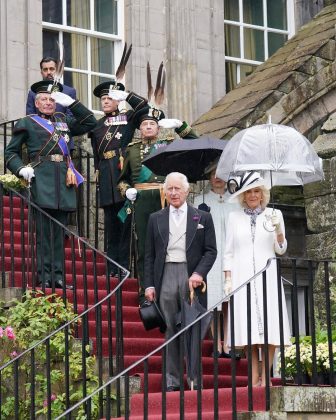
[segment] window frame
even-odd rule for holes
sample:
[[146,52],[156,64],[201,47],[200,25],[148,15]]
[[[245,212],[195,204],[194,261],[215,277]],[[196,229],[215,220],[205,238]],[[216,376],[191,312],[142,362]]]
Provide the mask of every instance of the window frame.
[[[236,75],[237,85],[241,80],[241,65],[250,65],[255,67],[263,63],[264,61],[253,60],[244,58],[245,47],[244,42],[244,30],[245,28],[263,31],[264,47],[264,53],[265,61],[269,58],[268,47],[268,35],[270,32],[285,35],[290,39],[295,33],[294,2],[293,0],[286,0],[287,18],[287,30],[272,28],[266,25],[261,26],[243,22],[243,0],[238,0],[239,14],[239,21],[232,21],[224,18],[224,29],[226,24],[227,25],[235,26],[239,28],[239,38],[240,58],[227,55],[225,50],[225,62],[234,63],[236,64]],[[263,0],[263,22],[267,22],[267,0]]]
[[[87,54],[86,58],[87,62],[87,69],[85,70],[73,67],[64,66],[64,71],[84,74],[87,75],[88,103],[86,104],[90,110],[92,107],[92,92],[95,86],[92,86],[91,78],[94,76],[110,78],[116,75],[92,71],[91,50],[91,40],[94,38],[106,40],[114,42],[114,62],[119,63],[123,52],[124,36],[124,0],[117,0],[117,20],[118,34],[110,34],[94,30],[94,12],[95,0],[89,0],[90,14],[89,18],[90,22],[90,29],[79,28],[67,25],[67,0],[62,0],[62,24],[58,24],[42,21],[42,31],[47,30],[55,32],[58,32],[58,42],[63,44],[63,34],[65,33],[82,35],[86,37],[86,42]],[[103,113],[99,110],[92,110],[99,115]]]

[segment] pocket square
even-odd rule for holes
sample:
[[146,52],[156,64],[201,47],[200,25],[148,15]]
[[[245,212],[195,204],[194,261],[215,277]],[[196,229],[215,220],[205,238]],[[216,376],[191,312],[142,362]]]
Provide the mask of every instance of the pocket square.
[[197,227],[197,229],[204,229],[204,225],[200,224],[198,224]]

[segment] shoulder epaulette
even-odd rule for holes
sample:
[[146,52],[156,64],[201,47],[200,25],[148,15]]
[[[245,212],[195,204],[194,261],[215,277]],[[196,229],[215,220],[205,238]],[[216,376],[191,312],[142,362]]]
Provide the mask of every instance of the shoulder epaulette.
[[128,144],[128,146],[132,146],[136,144],[138,144],[142,142],[142,140],[137,140],[139,141],[135,141]]

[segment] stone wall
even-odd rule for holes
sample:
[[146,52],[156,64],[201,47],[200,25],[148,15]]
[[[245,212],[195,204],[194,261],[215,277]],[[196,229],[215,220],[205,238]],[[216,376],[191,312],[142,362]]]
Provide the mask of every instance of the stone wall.
[[322,134],[318,136],[313,145],[318,154],[323,160],[323,166],[325,178],[323,182],[310,184],[306,185],[304,189],[305,202],[308,228],[311,233],[307,237],[307,251],[308,257],[316,259],[336,258],[336,160],[336,114],[332,114],[322,127]]

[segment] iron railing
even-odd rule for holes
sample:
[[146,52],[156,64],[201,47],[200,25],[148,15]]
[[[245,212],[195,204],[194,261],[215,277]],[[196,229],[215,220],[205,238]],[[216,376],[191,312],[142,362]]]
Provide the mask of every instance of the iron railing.
[[[0,261],[1,279],[0,284],[1,288],[16,287],[25,292],[29,289],[35,292],[39,290],[37,271],[37,260],[35,244],[36,226],[43,219],[47,219],[50,232],[51,262],[53,267],[54,256],[53,239],[55,230],[60,228],[63,236],[67,236],[65,243],[63,271],[66,282],[74,287],[72,291],[65,288],[65,281],[62,289],[55,288],[55,272],[51,273],[51,289],[46,289],[42,281],[41,290],[47,294],[54,293],[62,296],[64,303],[72,302],[76,316],[55,331],[50,332],[42,339],[28,349],[20,349],[20,354],[0,367],[0,407],[4,405],[8,398],[14,398],[14,419],[28,418],[21,411],[23,395],[28,394],[27,398],[31,419],[37,418],[42,407],[37,407],[35,401],[41,390],[34,386],[40,374],[46,378],[45,393],[46,418],[52,419],[51,404],[54,390],[53,365],[61,363],[64,372],[63,383],[58,385],[64,394],[67,408],[71,407],[73,396],[70,380],[72,375],[70,363],[74,346],[80,347],[81,374],[76,379],[76,387],[81,390],[82,396],[87,395],[87,386],[90,379],[86,372],[87,360],[91,353],[96,355],[95,369],[97,371],[99,387],[103,384],[103,375],[113,376],[124,369],[123,360],[124,349],[122,297],[121,288],[129,277],[129,272],[96,249],[85,240],[77,236],[38,207],[25,196],[11,190],[6,193],[0,183],[0,218],[1,222],[0,243],[1,250]],[[99,395],[99,407],[98,412],[102,412],[103,407],[111,407],[111,403],[114,398],[121,402],[119,383],[114,393],[107,387],[106,392]],[[58,360],[51,346],[51,340],[58,334],[64,334],[65,356]],[[109,265],[114,266],[118,276],[112,280],[109,276]],[[23,365],[30,365],[28,378],[22,379]],[[92,407],[84,406],[84,412],[92,412]],[[116,413],[121,413],[121,405],[117,403]],[[44,364],[41,368],[41,359]],[[45,246],[42,241],[41,248]]]
[[[202,358],[199,352],[197,382],[204,387],[198,387],[196,392],[186,395],[187,389],[183,351],[179,360],[181,385],[179,393],[179,407],[175,412],[176,418],[183,418],[192,403],[194,415],[199,419],[205,418],[208,407],[204,407],[206,401],[210,399],[212,408],[211,418],[218,419],[227,411],[236,420],[238,411],[270,411],[270,381],[275,385],[301,385],[307,382],[307,373],[303,367],[306,363],[300,355],[300,350],[305,344],[302,335],[310,335],[311,366],[309,384],[314,386],[327,385],[336,386],[335,377],[336,350],[333,346],[333,336],[336,313],[335,304],[331,302],[330,289],[331,278],[329,272],[334,261],[318,261],[290,258],[278,258],[277,262],[278,274],[277,278],[278,290],[282,290],[283,274],[291,266],[291,272],[289,292],[290,301],[288,308],[292,313],[292,341],[296,349],[294,366],[289,374],[283,327],[282,306],[287,304],[282,299],[282,294],[278,293],[280,336],[280,343],[277,367],[273,366],[273,374],[270,379],[266,374],[266,387],[252,387],[251,344],[250,324],[248,328],[248,345],[246,351],[246,359],[236,360],[235,355],[239,350],[234,345],[234,339],[231,343],[233,356],[228,363],[218,358],[216,351],[218,338],[216,325],[212,344],[197,342],[196,347],[202,348]],[[116,375],[107,380],[105,384],[61,415],[57,419],[64,418],[74,410],[117,381],[122,380],[125,399],[125,420],[133,417],[147,419],[154,415],[166,420],[172,403],[166,404],[172,394],[167,392],[165,380],[161,379],[161,395],[150,393],[151,383],[159,371],[160,378],[165,378],[166,372],[165,358],[168,344],[178,339],[183,350],[187,334],[213,311],[216,318],[217,306],[229,299],[231,320],[234,321],[234,304],[235,294],[246,287],[247,293],[246,312],[251,314],[251,281],[262,281],[263,289],[264,314],[263,318],[265,333],[265,371],[267,372],[272,361],[268,360],[268,337],[267,332],[273,325],[267,325],[267,287],[266,270],[271,263],[270,259],[264,269],[248,280],[224,299],[201,315],[194,321],[182,329],[173,337]],[[327,346],[327,358],[330,368],[323,371],[318,359],[317,352],[318,343],[317,335],[321,335],[321,331],[325,331],[325,342]],[[140,375],[143,383],[141,397],[131,396],[130,387],[130,377],[135,374]],[[298,271],[296,267],[298,263],[306,268],[306,285],[298,289]],[[299,296],[302,291],[309,303],[304,309],[304,314],[299,315]],[[202,372],[209,371],[209,364],[213,365],[210,377],[202,376]],[[247,370],[243,378],[237,374],[238,368]],[[235,337],[234,322],[231,322],[231,337]],[[223,382],[229,376],[229,385],[225,390]],[[110,418],[108,412],[104,412],[104,418]],[[213,355],[209,356],[212,348]],[[160,371],[156,366],[161,366]],[[317,321],[319,326],[317,332]]]

